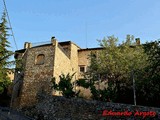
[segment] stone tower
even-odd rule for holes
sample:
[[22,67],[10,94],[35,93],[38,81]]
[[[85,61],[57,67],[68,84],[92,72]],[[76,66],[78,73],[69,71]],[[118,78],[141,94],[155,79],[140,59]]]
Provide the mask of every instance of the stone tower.
[[64,74],[71,73],[69,74],[76,73],[75,77],[76,76],[78,76],[78,51],[79,47],[73,43],[69,41],[65,42],[62,42],[58,43],[56,39],[52,38],[50,43],[48,44],[44,44],[36,46],[32,46],[32,44],[27,42],[25,43],[24,48],[24,49],[16,51],[15,55],[15,59],[20,59],[21,61],[21,69],[16,70],[15,76],[14,85],[11,103],[11,107],[17,108],[21,108],[34,105],[37,101],[36,97],[38,93],[44,91],[48,93],[49,94],[51,94],[51,85],[50,87],[52,77],[55,77],[57,81],[59,77],[63,72]]

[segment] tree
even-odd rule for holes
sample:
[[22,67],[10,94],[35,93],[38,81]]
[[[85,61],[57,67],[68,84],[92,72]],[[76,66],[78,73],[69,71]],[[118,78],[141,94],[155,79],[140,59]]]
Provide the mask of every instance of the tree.
[[[132,82],[131,71],[133,71],[136,73],[135,74],[139,72],[137,71],[143,71],[143,70],[147,65],[147,56],[144,52],[144,50],[142,46],[140,45],[136,45],[135,41],[134,43],[133,40],[133,36],[131,36],[127,35],[127,39],[122,44],[118,45],[118,38],[113,37],[115,36],[110,36],[99,41],[101,47],[104,48],[101,52],[100,51],[96,57],[95,56],[91,54],[90,58],[91,60],[90,71],[88,71],[92,74],[90,74],[92,77],[95,76],[99,75],[101,80],[103,79],[107,81],[110,87],[106,88],[106,91],[108,91],[108,96],[112,101],[113,97],[113,92],[117,97],[117,102],[121,102],[120,99],[126,97],[127,92],[131,92],[130,97],[131,99],[133,95],[132,85]],[[130,101],[131,102],[132,101],[128,99],[128,101]]]
[[153,42],[147,43],[144,45],[144,49],[146,53],[149,57],[148,62],[149,62],[149,66],[148,67],[150,68],[150,72],[149,70],[151,76],[156,75],[160,75],[160,39],[158,40],[157,40]]
[[67,75],[63,74],[62,74],[59,76],[60,80],[57,85],[55,77],[54,79],[53,77],[51,81],[52,85],[52,88],[54,88],[54,90],[60,91],[62,95],[68,98],[74,97],[78,97],[78,96],[80,92],[81,91],[75,91],[74,88],[74,84],[75,83],[71,82],[73,78],[74,74],[70,75],[69,72]]
[[0,93],[2,93],[4,89],[5,88],[7,87],[10,81],[8,75],[7,77],[7,73],[9,69],[9,67],[12,63],[13,62],[9,61],[9,59],[11,56],[12,54],[13,56],[13,52],[7,49],[10,47],[10,42],[8,40],[8,36],[9,36],[8,32],[7,32],[9,28],[8,29],[7,24],[6,15],[5,10],[2,15],[1,21],[0,24]]
[[156,40],[156,41],[144,44],[143,46],[146,54],[148,55],[148,67],[147,65],[144,72],[141,72],[141,76],[138,77],[142,80],[138,81],[137,82],[137,93],[138,102],[143,105],[153,106],[160,107],[160,91],[159,93],[160,87],[160,40]]

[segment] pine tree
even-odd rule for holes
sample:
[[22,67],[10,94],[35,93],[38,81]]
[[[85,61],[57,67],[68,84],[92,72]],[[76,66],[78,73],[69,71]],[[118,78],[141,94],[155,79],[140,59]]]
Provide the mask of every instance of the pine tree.
[[7,22],[6,15],[5,11],[4,11],[1,18],[0,25],[0,95],[3,91],[5,87],[6,88],[10,81],[9,77],[7,75],[8,69],[9,71],[9,65],[10,67],[11,63],[9,60],[10,58],[13,54],[13,52],[7,49],[10,47],[10,42],[8,40],[8,36],[9,36],[8,32],[9,28],[7,26]]

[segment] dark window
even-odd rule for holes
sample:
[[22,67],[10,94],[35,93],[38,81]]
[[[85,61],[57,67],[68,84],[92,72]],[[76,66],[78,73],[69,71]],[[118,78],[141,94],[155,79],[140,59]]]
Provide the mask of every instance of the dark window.
[[85,66],[80,66],[80,72],[85,72]]
[[38,65],[44,64],[44,60],[45,58],[44,54],[39,54],[36,59],[35,63]]

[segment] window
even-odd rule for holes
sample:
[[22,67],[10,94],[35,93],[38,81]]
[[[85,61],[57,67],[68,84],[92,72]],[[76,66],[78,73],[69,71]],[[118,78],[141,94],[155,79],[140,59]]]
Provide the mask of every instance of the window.
[[39,54],[36,59],[35,64],[39,65],[44,64],[44,60],[45,58],[44,54]]
[[80,72],[85,72],[85,66],[80,66]]

